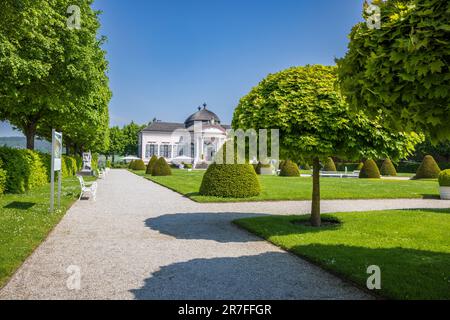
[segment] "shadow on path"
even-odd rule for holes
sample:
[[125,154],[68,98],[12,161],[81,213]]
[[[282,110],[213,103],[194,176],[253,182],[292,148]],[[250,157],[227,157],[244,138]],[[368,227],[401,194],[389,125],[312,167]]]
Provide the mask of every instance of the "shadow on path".
[[[324,279],[316,274],[311,275],[310,267],[300,263],[292,256],[286,253],[269,252],[252,256],[230,257],[206,259],[196,259],[164,266],[145,280],[145,284],[142,288],[131,290],[137,300],[168,299],[178,300],[183,299],[194,300],[217,299],[279,299],[322,298],[338,297],[342,293],[337,293],[331,285],[323,286]],[[345,298],[345,288],[338,287],[337,292],[343,291],[343,298]]]
[[224,213],[178,213],[164,215],[154,218],[150,218],[145,221],[146,226],[161,233],[172,236],[178,239],[195,239],[212,240],[223,243],[232,242],[264,241],[261,239],[253,236],[246,232],[237,230],[237,227],[232,224],[232,221],[240,218],[265,216],[262,214],[225,213]]

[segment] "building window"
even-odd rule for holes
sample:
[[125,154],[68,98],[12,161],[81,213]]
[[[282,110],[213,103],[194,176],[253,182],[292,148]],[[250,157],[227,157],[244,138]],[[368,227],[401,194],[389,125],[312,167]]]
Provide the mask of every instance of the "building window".
[[166,158],[171,158],[171,146],[166,144],[167,145],[161,145],[160,148],[160,156]]
[[193,158],[194,160],[195,156],[195,146],[192,142],[191,145],[191,158]]
[[158,145],[156,144],[147,144],[146,147],[145,157],[147,158],[151,158],[154,155],[158,156]]

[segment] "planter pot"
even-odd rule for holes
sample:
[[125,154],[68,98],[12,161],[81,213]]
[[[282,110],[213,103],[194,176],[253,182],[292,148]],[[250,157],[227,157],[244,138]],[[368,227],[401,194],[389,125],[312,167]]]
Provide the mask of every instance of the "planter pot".
[[440,195],[442,200],[450,200],[450,187],[448,186],[441,186],[440,189]]
[[261,170],[261,175],[273,175],[274,173],[272,168],[266,168],[262,167]]

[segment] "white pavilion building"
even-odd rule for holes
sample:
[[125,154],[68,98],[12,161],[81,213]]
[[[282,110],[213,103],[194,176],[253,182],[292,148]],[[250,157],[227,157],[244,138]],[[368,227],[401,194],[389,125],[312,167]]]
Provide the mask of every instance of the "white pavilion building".
[[227,131],[231,126],[221,124],[219,117],[213,112],[207,109],[207,105],[205,104],[197,112],[188,117],[184,123],[176,123],[155,121],[139,133],[139,156],[147,163],[153,155],[160,157],[164,157],[168,162],[179,163],[191,163],[196,167],[206,166],[212,162],[216,153],[226,141]]

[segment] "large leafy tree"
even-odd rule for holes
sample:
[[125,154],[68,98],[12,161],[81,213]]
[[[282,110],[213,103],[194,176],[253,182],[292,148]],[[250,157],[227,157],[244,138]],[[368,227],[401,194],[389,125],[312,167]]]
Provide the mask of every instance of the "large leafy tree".
[[312,225],[317,226],[321,225],[320,210],[320,161],[326,159],[330,156],[337,156],[348,159],[386,157],[393,159],[398,159],[406,156],[414,150],[414,145],[420,141],[420,137],[414,133],[409,134],[387,130],[380,125],[381,119],[375,121],[368,119],[362,112],[352,113],[340,93],[336,89],[336,67],[315,66],[296,67],[268,76],[246,96],[241,99],[239,104],[235,111],[232,124],[234,129],[280,129],[280,154],[295,160],[301,158],[313,161],[313,188],[311,218]]
[[[91,7],[92,1],[47,0],[5,0],[0,5],[0,119],[8,120],[23,132],[27,138],[27,147],[33,150],[35,134],[49,139],[51,128],[63,131],[66,141],[80,151],[84,149],[92,149],[96,151],[106,150],[108,146],[108,127],[109,122],[108,105],[111,95],[108,85],[106,53],[100,48],[104,38],[97,39],[97,32],[99,27],[98,12],[94,12]],[[82,24],[80,29],[72,29],[67,26],[68,15],[65,10],[71,5],[79,5],[82,16]]]
[[124,140],[124,154],[129,155],[137,155],[138,151],[139,136],[139,132],[145,128],[147,126],[143,125],[139,125],[135,123],[132,120],[132,122],[126,125],[122,128],[122,132]]
[[109,137],[110,143],[109,148],[107,154],[108,155],[112,156],[113,162],[114,162],[115,155],[123,155],[124,153],[125,145],[125,141],[124,136],[122,130],[117,126],[115,126],[109,129]]
[[373,117],[377,117],[380,111],[384,114],[384,118],[391,127],[406,130],[421,131],[430,135],[434,142],[450,139],[450,74],[449,70],[450,58],[450,2],[446,0],[375,0],[371,2],[380,8],[381,28],[371,28],[365,23],[359,23],[351,30],[349,48],[345,58],[338,60],[340,85],[352,108],[366,112]]

